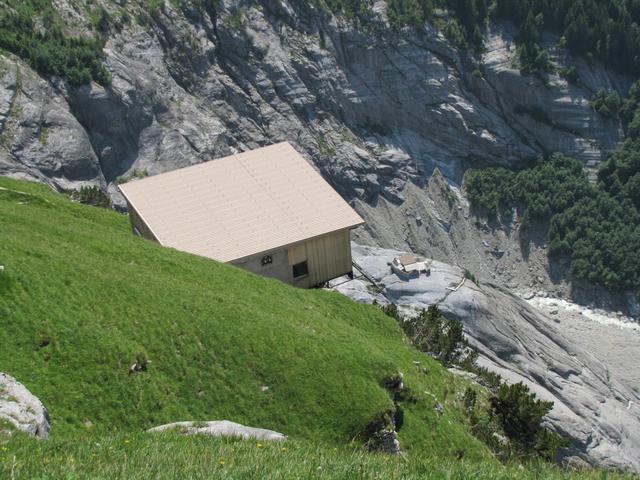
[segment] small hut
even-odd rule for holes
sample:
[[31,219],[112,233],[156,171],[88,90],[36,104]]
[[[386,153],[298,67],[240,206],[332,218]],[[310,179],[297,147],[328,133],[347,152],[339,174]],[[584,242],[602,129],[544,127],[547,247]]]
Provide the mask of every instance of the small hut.
[[300,287],[311,287],[323,284],[329,280],[352,272],[350,231],[365,222],[289,143],[285,142],[122,184],[120,189],[127,202],[133,230],[136,234],[169,247],[235,265],[258,274],[275,278]]

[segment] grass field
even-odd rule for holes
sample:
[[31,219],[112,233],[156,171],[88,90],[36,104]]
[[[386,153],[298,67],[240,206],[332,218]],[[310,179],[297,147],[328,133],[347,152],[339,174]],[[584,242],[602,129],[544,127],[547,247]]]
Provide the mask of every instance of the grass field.
[[154,479],[203,478],[246,479],[336,479],[425,480],[436,479],[459,480],[472,479],[501,480],[554,480],[558,479],[609,480],[633,477],[592,470],[561,470],[543,462],[504,466],[496,462],[482,462],[441,458],[433,455],[410,455],[399,457],[368,453],[361,448],[319,446],[306,441],[296,440],[280,443],[263,443],[178,436],[174,434],[151,435],[147,434],[119,435],[103,439],[85,435],[71,439],[54,439],[44,442],[22,439],[14,441],[4,449],[0,448],[0,477],[20,479],[82,479],[86,478],[110,480],[116,478],[132,480]]
[[[44,186],[0,177],[0,263],[6,266],[0,280],[0,370],[21,380],[48,407],[53,422],[50,440],[43,442],[17,437],[0,442],[0,478],[201,478],[218,472],[229,478],[263,477],[268,478],[499,478],[586,478],[544,466],[527,468],[527,477],[516,467],[505,469],[469,431],[460,398],[468,384],[410,346],[395,322],[375,307],[360,305],[338,294],[318,290],[304,291],[202,258],[167,249],[131,235],[127,217],[111,211],[75,204]],[[144,434],[146,428],[173,421],[226,419],[287,434],[291,440],[284,445],[268,445]],[[403,403],[404,423],[398,435],[407,457],[400,459],[364,453],[362,431],[394,406],[383,380],[401,371],[416,401]],[[148,371],[129,376],[128,369],[138,356],[151,359]],[[435,412],[437,402],[446,406],[442,417]]]
[[[408,448],[415,445],[443,452],[463,450],[476,459],[486,456],[486,449],[468,434],[456,398],[460,382],[433,361],[408,345],[396,323],[374,307],[359,305],[338,294],[319,290],[305,291],[246,273],[233,267],[167,249],[131,235],[126,216],[105,210],[74,204],[40,185],[0,179],[0,260],[5,266],[0,287],[0,369],[23,381],[49,408],[53,421],[52,436],[86,430],[90,421],[92,430],[137,432],[162,423],[180,420],[226,419],[280,431],[294,437],[345,443],[357,437],[368,423],[394,406],[381,381],[400,370],[419,400],[408,406],[401,440]],[[129,376],[128,367],[139,356],[147,356],[152,362],[147,372]],[[434,411],[435,401],[425,390],[451,405],[440,418]],[[412,362],[419,361],[429,372],[421,373]]]

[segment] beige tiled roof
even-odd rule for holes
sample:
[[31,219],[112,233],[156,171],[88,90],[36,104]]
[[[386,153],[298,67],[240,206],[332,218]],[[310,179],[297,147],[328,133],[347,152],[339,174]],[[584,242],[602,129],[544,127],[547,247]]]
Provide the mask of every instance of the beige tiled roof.
[[225,262],[264,252],[338,230],[355,227],[364,223],[362,219],[289,143],[284,142],[120,185],[121,191],[162,245]]

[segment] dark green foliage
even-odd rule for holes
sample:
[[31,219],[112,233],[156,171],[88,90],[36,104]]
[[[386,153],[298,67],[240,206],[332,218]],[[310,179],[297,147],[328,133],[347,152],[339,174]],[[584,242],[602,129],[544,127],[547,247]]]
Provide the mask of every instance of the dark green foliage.
[[629,90],[627,97],[620,108],[620,117],[626,129],[627,136],[632,139],[637,139],[640,135],[640,81],[636,81]]
[[382,311],[387,315],[393,318],[397,321],[401,322],[404,320],[400,313],[399,312],[397,305],[393,304],[394,303],[390,303],[381,307]]
[[556,452],[560,447],[567,446],[567,442],[560,436],[542,427],[541,423],[543,418],[553,407],[553,402],[538,400],[534,393],[530,392],[529,388],[520,382],[512,385],[505,384],[501,385],[496,396],[491,399],[492,410],[498,419],[503,430],[509,441],[510,448],[515,454],[525,456],[539,456],[550,460],[554,458]]
[[431,0],[387,0],[388,6],[388,17],[391,24],[394,28],[400,28],[404,26],[409,26],[420,27],[431,16],[433,9],[433,5]]
[[520,207],[524,211],[528,211],[531,216],[537,219],[545,220],[555,213],[562,211],[577,200],[589,193],[590,187],[588,180],[582,171],[582,163],[556,153],[548,162],[541,159],[535,167],[516,172],[502,168],[489,169],[470,173],[468,178],[467,189],[469,196],[474,204],[488,210],[493,208],[494,216],[496,212],[509,208],[515,205]]
[[478,354],[470,348],[464,336],[462,323],[455,319],[446,319],[435,304],[422,311],[419,316],[412,318],[406,318],[401,314],[395,304],[391,303],[381,307],[384,313],[398,321],[407,335],[418,349],[434,357],[446,366],[457,365],[474,364]]
[[597,112],[603,116],[608,117],[617,117],[622,105],[620,97],[615,91],[606,91],[602,89],[597,91],[590,103],[590,106]]
[[453,24],[447,26],[444,31],[448,38],[461,48],[468,46],[476,51],[481,51],[483,44],[482,32],[486,23],[489,11],[488,0],[447,0],[442,3],[454,13],[456,20]]
[[[521,39],[529,45],[535,43],[535,34],[531,36],[532,25],[531,18],[535,19],[536,30],[545,29],[553,31],[563,36],[562,43],[575,53],[591,58],[595,58],[618,71],[635,75],[640,74],[640,9],[637,0],[611,0],[607,1],[595,0],[524,0],[520,1],[508,0],[495,0],[495,17],[509,19],[521,26],[521,30],[527,29],[526,39]],[[528,53],[529,58],[533,58],[534,54]]]
[[463,363],[471,356],[474,362],[476,355],[470,349],[464,336],[462,324],[458,320],[445,318],[435,305],[423,310],[418,317],[405,319],[401,324],[407,335],[417,348],[431,355],[446,366]]
[[581,162],[555,153],[548,161],[540,159],[535,167],[519,171],[515,171],[502,168],[494,168],[471,172],[467,177],[466,184],[467,192],[474,206],[481,208],[493,220],[497,219],[497,214],[517,205],[526,215],[539,220],[548,220],[553,214],[563,211],[579,199],[590,194],[592,188],[583,172]]
[[498,212],[508,207],[515,202],[511,194],[516,174],[512,171],[505,168],[493,168],[480,171],[472,171],[467,175],[465,184],[467,193],[474,207],[483,211],[492,221],[497,219]]
[[459,23],[456,19],[450,19],[445,25],[443,31],[444,35],[455,45],[460,49],[464,50],[468,48],[466,36],[463,29]]
[[469,173],[467,180],[467,192],[473,205],[486,213],[491,220],[508,217],[503,213],[515,206],[520,210],[523,224],[529,219],[549,223],[550,253],[570,258],[572,275],[611,288],[640,288],[640,229],[640,141],[628,140],[622,147],[614,152],[600,170],[598,185],[593,185],[588,181],[578,161],[557,154],[531,168],[516,172],[502,168],[494,168]]
[[373,4],[372,0],[314,0],[321,8],[325,8],[335,14],[343,16],[350,20],[355,21],[357,20],[362,21],[368,19],[371,15],[372,11],[371,9]]
[[480,283],[475,274],[469,271],[470,270],[465,270],[464,273],[465,278],[473,282],[475,285],[480,286]]
[[579,83],[579,74],[575,66],[563,68],[559,70],[560,76],[565,79],[570,83],[576,85]]
[[464,393],[463,398],[463,404],[467,413],[471,413],[475,409],[477,401],[477,394],[476,390],[468,386]]
[[[93,80],[103,85],[109,84],[111,79],[109,73],[101,62],[103,56],[101,40],[95,38],[69,37],[64,33],[62,23],[48,0],[10,0],[4,2],[0,11],[0,48],[13,53],[25,60],[39,73],[44,76],[56,75],[68,80],[71,85],[77,86],[85,84]],[[100,17],[99,26],[108,29],[107,18]]]
[[539,43],[539,33],[538,29],[542,26],[543,21],[541,15],[535,15],[532,9],[530,10],[520,28],[520,31],[517,39],[519,44],[518,51],[518,58],[520,63],[520,67],[523,73],[532,73],[536,71],[545,70],[549,68],[548,56],[545,50],[540,47]]
[[552,254],[569,256],[571,260],[571,271],[577,277],[611,288],[640,288],[640,260],[637,254],[640,244],[640,218],[636,210],[630,202],[620,202],[604,192],[594,189],[594,196],[584,198],[565,211],[553,217],[549,229],[550,249]]
[[69,196],[74,200],[83,204],[106,208],[111,208],[111,202],[108,196],[99,188],[95,186],[84,186],[79,189],[71,191]]
[[497,373],[491,371],[484,367],[479,366],[476,364],[469,370],[478,376],[478,382],[493,391],[496,391],[502,383],[502,377]]
[[628,137],[632,139],[636,139],[640,138],[640,109],[636,111],[636,112],[632,120],[627,127],[627,133]]
[[96,25],[97,28],[101,33],[106,34],[108,31],[112,22],[111,16],[108,12],[104,7],[100,7],[100,9]]
[[640,107],[640,81],[636,81],[631,87],[620,109],[620,113],[622,120],[626,123],[630,123]]

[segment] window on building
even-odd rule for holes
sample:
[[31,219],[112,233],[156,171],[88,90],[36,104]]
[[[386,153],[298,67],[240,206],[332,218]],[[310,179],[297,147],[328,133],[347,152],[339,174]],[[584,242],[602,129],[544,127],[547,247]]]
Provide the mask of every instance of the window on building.
[[309,274],[307,261],[303,261],[292,266],[294,279],[300,278],[305,276]]

